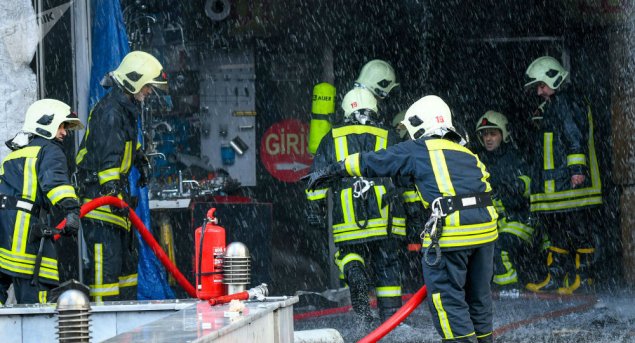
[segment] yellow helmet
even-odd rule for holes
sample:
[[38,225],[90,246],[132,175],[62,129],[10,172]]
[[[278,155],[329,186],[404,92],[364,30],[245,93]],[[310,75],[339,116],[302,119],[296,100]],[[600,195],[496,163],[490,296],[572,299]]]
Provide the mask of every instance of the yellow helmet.
[[[503,141],[507,143],[510,138],[508,128],[508,121],[505,115],[501,113],[490,110],[486,112],[483,116],[481,116],[477,122],[476,129],[477,134],[481,130],[489,128],[492,128],[501,130],[502,134]],[[477,135],[478,140],[482,145],[484,144],[481,136]]]
[[449,107],[440,97],[433,95],[429,95],[420,99],[412,105],[406,112],[404,120],[402,121],[412,139],[416,139],[436,135],[443,136],[448,131],[456,132],[452,122],[452,115]]
[[361,88],[354,88],[345,95],[341,105],[344,112],[344,117],[349,118],[357,111],[366,109],[371,111],[377,114],[378,110],[377,105],[377,101],[373,94],[369,91],[365,89]]
[[527,80],[524,86],[526,88],[532,87],[541,82],[545,83],[549,87],[554,90],[558,89],[569,74],[555,58],[548,56],[544,56],[536,59],[529,65],[525,73]]
[[132,51],[126,55],[118,67],[112,73],[113,78],[127,91],[132,94],[136,94],[140,91],[142,87],[149,84],[167,91],[167,77],[160,62],[153,56],[145,52],[139,51]]
[[390,65],[390,64],[382,60],[376,59],[368,62],[364,65],[355,83],[356,86],[368,89],[376,96],[381,99],[387,97],[391,90],[395,87],[399,85],[396,81],[396,76],[394,70]]
[[84,128],[76,113],[72,112],[70,106],[61,101],[53,99],[44,99],[34,102],[27,110],[26,115],[22,131],[40,136],[47,139],[54,139],[58,129],[62,123],[68,123],[67,130],[75,130]]

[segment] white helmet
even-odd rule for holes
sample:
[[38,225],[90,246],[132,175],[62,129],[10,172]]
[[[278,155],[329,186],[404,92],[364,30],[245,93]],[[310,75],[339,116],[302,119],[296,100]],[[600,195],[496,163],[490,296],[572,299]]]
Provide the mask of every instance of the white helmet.
[[50,99],[43,99],[35,102],[28,108],[25,119],[22,131],[40,136],[47,139],[54,139],[57,133],[59,127],[63,122],[68,124],[67,130],[75,130],[85,128],[75,113],[71,111],[70,106],[58,100]]
[[118,67],[111,73],[114,79],[126,90],[132,94],[136,94],[140,91],[142,87],[149,84],[167,91],[167,77],[160,62],[153,56],[145,52],[139,51],[132,51],[126,55]]
[[388,63],[382,60],[376,59],[368,62],[364,65],[355,83],[355,86],[365,88],[371,91],[376,96],[381,99],[387,97],[391,90],[395,87],[399,85],[396,81],[396,78],[394,70]]
[[377,101],[374,95],[369,91],[365,89],[361,88],[354,88],[345,95],[341,105],[344,112],[344,117],[348,118],[356,111],[365,109],[373,111],[374,113],[378,113]]
[[[477,133],[481,130],[489,128],[498,129],[502,131],[502,137],[504,142],[509,142],[510,138],[508,128],[508,120],[504,114],[490,110],[485,113],[478,121],[476,127],[476,131]],[[477,138],[481,145],[484,145],[481,135],[477,135]]]
[[543,56],[533,61],[528,67],[525,73],[527,80],[524,86],[526,88],[532,87],[540,82],[542,82],[554,90],[558,89],[569,74],[555,58],[548,56]]
[[447,104],[439,97],[434,95],[429,95],[420,99],[410,106],[406,112],[404,120],[402,121],[412,139],[417,139],[421,137],[426,137],[434,135],[443,136],[449,131],[455,132],[452,122],[452,116],[451,111]]

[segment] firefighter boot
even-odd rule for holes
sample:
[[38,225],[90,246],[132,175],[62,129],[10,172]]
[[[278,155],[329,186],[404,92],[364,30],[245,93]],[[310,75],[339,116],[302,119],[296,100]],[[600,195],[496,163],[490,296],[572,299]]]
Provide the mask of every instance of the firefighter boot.
[[494,341],[493,335],[491,331],[489,334],[485,334],[481,335],[477,334],[477,337],[478,343],[493,343]]
[[575,276],[572,275],[568,277],[567,286],[558,289],[558,293],[564,295],[570,295],[579,289],[587,293],[594,293],[594,287],[593,280],[590,274],[591,264],[592,266],[592,260],[595,249],[593,248],[580,248],[576,250],[575,263]]
[[551,246],[549,249],[547,260],[547,264],[548,272],[546,277],[542,282],[536,283],[529,283],[526,285],[526,289],[533,292],[555,291],[562,287],[566,273],[566,267],[567,261],[570,257],[568,251],[563,249]]
[[346,276],[346,280],[349,286],[352,307],[359,323],[359,328],[363,330],[368,330],[372,328],[373,317],[372,314],[369,301],[369,283],[365,272],[360,264],[353,262],[347,266],[345,274]]
[[458,338],[448,339],[442,339],[441,343],[446,343],[450,342],[455,343],[478,343],[477,337],[473,334],[468,336]]

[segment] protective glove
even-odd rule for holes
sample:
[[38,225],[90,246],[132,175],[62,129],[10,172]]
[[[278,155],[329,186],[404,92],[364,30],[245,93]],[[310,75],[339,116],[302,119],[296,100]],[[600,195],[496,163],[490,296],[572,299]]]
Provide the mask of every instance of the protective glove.
[[66,218],[66,223],[64,228],[62,231],[62,235],[67,236],[76,236],[78,232],[80,227],[80,223],[79,210],[67,213]]
[[143,151],[138,151],[135,158],[135,166],[139,171],[140,176],[137,182],[138,187],[146,187],[151,177],[152,170],[149,160]]
[[307,181],[307,190],[311,191],[320,187],[327,182],[334,179],[343,177],[348,176],[345,166],[344,161],[342,161],[335,163],[331,164],[327,167],[310,173],[301,178],[301,180]]

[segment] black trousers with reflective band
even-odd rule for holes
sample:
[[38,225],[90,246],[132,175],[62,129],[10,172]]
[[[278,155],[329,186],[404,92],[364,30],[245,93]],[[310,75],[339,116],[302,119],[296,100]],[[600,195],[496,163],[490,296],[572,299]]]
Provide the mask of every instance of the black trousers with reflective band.
[[432,317],[434,326],[443,339],[455,339],[472,335],[482,335],[492,332],[493,328],[492,297],[490,287],[493,271],[493,264],[494,242],[479,247],[450,251],[443,251],[440,263],[435,266],[428,266],[422,259],[424,278],[428,293],[427,300]]
[[11,284],[13,283],[16,300],[18,304],[25,304],[46,303],[47,301],[48,292],[56,286],[50,284],[42,283],[41,282],[35,285],[31,285],[31,279],[23,278],[0,273],[0,304],[5,305],[8,297],[8,291]]

